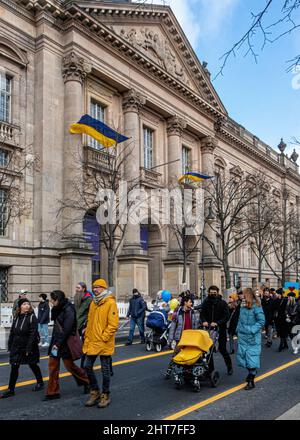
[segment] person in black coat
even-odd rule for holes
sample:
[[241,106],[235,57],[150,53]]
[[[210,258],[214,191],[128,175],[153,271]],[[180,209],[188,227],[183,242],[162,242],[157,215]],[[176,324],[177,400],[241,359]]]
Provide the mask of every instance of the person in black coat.
[[40,358],[38,344],[39,340],[38,329],[38,322],[30,303],[28,299],[24,298],[19,300],[14,321],[11,328],[8,343],[8,350],[10,354],[9,360],[11,365],[11,369],[8,390],[3,393],[0,397],[5,398],[10,397],[15,395],[15,387],[18,377],[19,369],[20,365],[29,365],[36,379],[37,383],[33,389],[33,391],[40,391],[44,386],[44,384],[41,371],[38,365]]
[[269,289],[265,288],[263,291],[263,296],[261,302],[261,303],[265,317],[265,332],[267,340],[266,345],[266,347],[271,347],[272,343],[273,330],[274,318],[274,300],[272,295]]
[[40,302],[38,306],[38,328],[41,339],[42,346],[48,346],[49,344],[49,340],[48,325],[50,321],[50,311],[49,302],[47,299],[47,295],[43,293],[39,295]]
[[238,323],[240,311],[240,304],[238,301],[238,296],[236,293],[232,293],[234,294],[229,295],[229,305],[228,303],[230,315],[229,319],[227,323],[227,328],[229,337],[230,353],[230,354],[234,354],[235,350],[234,349],[234,336],[236,336],[236,330]]
[[289,332],[289,326],[286,320],[286,311],[288,298],[283,297],[283,289],[281,288],[276,290],[277,297],[274,301],[274,309],[273,307],[274,318],[277,334],[280,338],[280,344],[278,350],[280,352],[285,349],[288,349],[288,345],[287,340]]
[[145,341],[144,326],[145,312],[147,305],[143,299],[140,293],[136,288],[132,290],[133,295],[129,303],[129,307],[126,319],[130,319],[130,330],[128,338],[126,345],[131,345],[133,340],[135,327],[137,324],[139,331],[142,345]]
[[50,293],[50,296],[53,307],[51,313],[51,317],[54,322],[52,336],[48,352],[49,356],[49,380],[44,400],[60,399],[59,384],[59,379],[60,359],[62,359],[65,367],[73,376],[78,386],[89,385],[89,381],[85,371],[74,363],[68,344],[68,338],[72,335],[76,335],[77,327],[76,312],[73,305],[65,296],[64,291],[56,290]]
[[227,330],[226,325],[230,315],[229,310],[228,304],[222,298],[219,294],[219,288],[216,286],[211,286],[208,291],[208,297],[204,300],[201,311],[200,315],[203,327],[218,327],[219,337],[218,341],[219,343],[219,351],[223,357],[227,368],[227,375],[233,375],[232,361],[226,347],[227,341]]

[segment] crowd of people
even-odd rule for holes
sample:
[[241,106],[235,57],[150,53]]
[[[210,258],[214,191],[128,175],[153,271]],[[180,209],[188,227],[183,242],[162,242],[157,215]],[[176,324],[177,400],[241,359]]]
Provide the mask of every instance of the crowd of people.
[[[60,398],[59,377],[61,359],[66,369],[73,377],[76,383],[89,397],[85,404],[86,407],[97,406],[105,409],[110,403],[110,382],[113,375],[112,359],[115,349],[115,337],[119,323],[119,316],[116,302],[104,279],[98,279],[93,284],[92,292],[88,290],[84,282],[77,283],[74,303],[67,299],[63,291],[55,290],[50,293],[51,315],[53,326],[51,341],[49,342],[48,326],[50,319],[50,307],[46,294],[39,295],[38,317],[37,318],[25,291],[21,292],[13,308],[13,319],[8,342],[11,369],[8,388],[0,397],[5,398],[14,396],[20,365],[29,365],[37,381],[32,391],[39,391],[45,388],[39,364],[40,354],[38,345],[48,346],[48,356],[49,379],[43,400],[48,401]],[[215,329],[218,333],[218,349],[224,360],[228,375],[233,375],[233,365],[231,357],[236,351],[237,364],[248,371],[245,389],[249,390],[255,387],[254,379],[260,366],[262,343],[262,330],[265,329],[266,347],[271,347],[275,334],[280,340],[278,352],[288,349],[288,337],[292,340],[293,353],[298,354],[299,335],[292,332],[295,327],[300,324],[300,302],[293,291],[284,297],[283,289],[272,289],[264,287],[255,291],[248,288],[230,294],[228,303],[224,300],[218,286],[210,286],[206,299],[201,303],[190,291],[182,292],[175,301],[176,308],[170,307],[170,303],[154,300],[150,310],[138,289],[133,290],[126,319],[131,321],[127,345],[132,345],[136,324],[139,331],[141,343],[145,344],[145,317],[147,311],[163,310],[170,321],[168,336],[168,345],[178,353],[177,345],[184,330],[193,329]],[[98,356],[100,358],[102,379],[102,387],[100,387],[93,367]],[[214,371],[214,361],[212,355],[209,366],[210,370]],[[74,362],[80,359],[80,366]],[[226,346],[229,340],[229,352]]]

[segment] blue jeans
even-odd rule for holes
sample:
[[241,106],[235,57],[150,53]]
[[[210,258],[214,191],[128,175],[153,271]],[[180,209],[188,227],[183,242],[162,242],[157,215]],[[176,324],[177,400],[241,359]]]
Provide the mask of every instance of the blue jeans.
[[48,328],[48,324],[38,324],[38,330],[40,335],[41,341],[42,343],[46,343],[49,344],[49,337]]
[[131,316],[130,323],[130,330],[128,338],[128,343],[132,343],[135,329],[136,324],[138,327],[142,343],[143,342],[145,341],[144,328],[144,317],[138,318],[132,318]]
[[[102,388],[102,392],[109,394],[110,392],[110,387],[111,365],[111,360],[112,360],[111,356],[106,356],[100,355],[101,368],[103,379]],[[84,363],[84,368],[86,372],[89,379],[90,385],[90,390],[99,390],[99,387],[96,376],[93,369],[94,364],[98,356],[96,355],[86,355]]]

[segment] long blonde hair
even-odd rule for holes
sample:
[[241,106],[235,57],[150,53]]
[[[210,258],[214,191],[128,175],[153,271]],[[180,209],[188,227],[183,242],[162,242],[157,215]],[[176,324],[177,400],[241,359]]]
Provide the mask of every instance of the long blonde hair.
[[245,288],[244,290],[243,288],[243,293],[245,300],[246,304],[246,308],[251,309],[253,306],[254,301],[257,306],[261,306],[261,302],[259,297],[257,297],[253,289],[251,288]]

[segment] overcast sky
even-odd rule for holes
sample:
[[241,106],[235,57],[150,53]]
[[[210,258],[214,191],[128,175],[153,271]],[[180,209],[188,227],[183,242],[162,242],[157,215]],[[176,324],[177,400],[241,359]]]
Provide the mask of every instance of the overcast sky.
[[[294,150],[291,144],[293,136],[300,139],[300,71],[287,73],[288,61],[300,53],[300,29],[273,44],[268,44],[262,52],[261,48],[263,40],[259,34],[255,37],[256,51],[259,56],[256,64],[254,58],[249,55],[245,57],[246,47],[239,52],[236,57],[228,60],[223,76],[219,76],[212,82],[230,115],[230,116],[276,150],[282,136],[289,147],[289,151]],[[238,41],[252,23],[251,12],[258,13],[266,4],[266,0],[154,0],[153,3],[170,5],[200,60],[208,62],[208,67],[214,78],[219,71],[222,64],[220,57]],[[266,23],[272,23],[279,15],[280,11],[279,7],[284,0],[275,0],[274,5],[266,18]],[[300,24],[300,10],[298,16]]]

